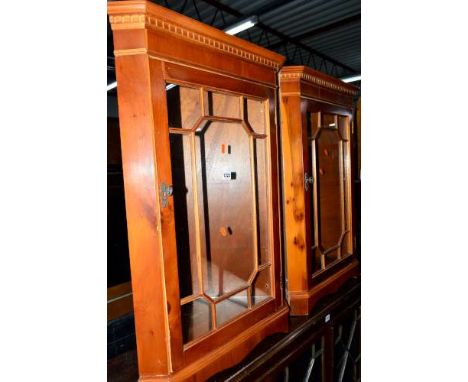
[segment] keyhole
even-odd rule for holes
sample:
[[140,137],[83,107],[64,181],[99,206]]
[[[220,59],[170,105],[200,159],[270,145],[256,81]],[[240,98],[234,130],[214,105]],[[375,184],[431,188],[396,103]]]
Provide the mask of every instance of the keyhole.
[[221,153],[224,154],[226,153],[226,145],[227,147],[227,154],[231,154],[231,145],[221,144]]
[[232,235],[232,229],[229,227],[224,227],[224,226],[220,228],[220,232],[221,236],[225,237],[229,235]]

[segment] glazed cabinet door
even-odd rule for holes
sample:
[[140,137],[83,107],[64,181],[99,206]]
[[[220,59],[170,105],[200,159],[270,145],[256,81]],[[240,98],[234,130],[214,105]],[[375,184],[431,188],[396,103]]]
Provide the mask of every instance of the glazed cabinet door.
[[201,86],[167,84],[167,92],[174,205],[183,335],[184,344],[188,344],[213,332],[260,305],[273,300],[270,237],[271,230],[269,213],[270,187],[270,161],[268,147],[270,143],[268,127],[269,100],[205,88]]
[[306,197],[310,206],[310,227],[312,259],[312,267],[313,277],[323,273],[333,268],[353,254],[352,210],[351,197],[351,116],[345,112],[333,110],[329,111],[325,108],[313,108],[307,112],[307,144],[306,151],[309,158],[309,162],[306,168],[305,180]]
[[282,120],[282,156],[284,173],[283,182],[284,195],[286,263],[288,276],[287,283],[287,291],[292,315],[307,315],[321,298],[337,291],[347,280],[359,274],[359,265],[355,255],[353,229],[352,160],[352,129],[353,99],[358,88],[304,66],[292,66],[283,68],[280,74],[280,85]]

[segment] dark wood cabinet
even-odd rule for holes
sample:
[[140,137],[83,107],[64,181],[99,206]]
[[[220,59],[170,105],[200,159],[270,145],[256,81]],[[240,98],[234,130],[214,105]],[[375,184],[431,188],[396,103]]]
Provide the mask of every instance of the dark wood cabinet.
[[[336,294],[328,295],[317,304],[308,316],[290,316],[288,333],[276,333],[266,338],[239,363],[209,378],[207,382],[294,382],[298,381],[317,382],[357,382],[361,380],[360,365],[360,277],[354,277],[340,287]],[[108,382],[135,382],[138,376],[135,351],[131,350],[108,360]]]
[[140,378],[146,381],[179,380],[203,381],[215,373],[240,361],[264,338],[272,333],[286,331],[288,324],[288,308],[282,298],[280,243],[278,157],[276,115],[277,74],[285,58],[281,56],[149,2],[139,1],[108,2],[108,11],[114,39],[126,212],[139,369]]
[[297,315],[307,314],[319,298],[335,290],[350,277],[358,273],[358,263],[356,259],[353,205],[353,182],[352,149],[353,119],[353,98],[358,89],[353,86],[303,66],[283,67],[280,74],[280,88],[284,205],[285,246],[287,270],[287,290],[292,314]]

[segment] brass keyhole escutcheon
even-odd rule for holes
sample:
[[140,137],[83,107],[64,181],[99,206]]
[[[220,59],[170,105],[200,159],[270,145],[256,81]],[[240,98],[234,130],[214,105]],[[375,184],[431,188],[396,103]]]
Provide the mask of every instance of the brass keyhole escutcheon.
[[164,209],[165,208],[168,206],[168,198],[172,196],[173,194],[173,186],[171,185],[167,185],[166,183],[162,182],[160,188],[161,205]]
[[313,184],[314,180],[312,176],[308,175],[307,171],[304,175],[304,183],[305,191],[308,191],[310,186]]

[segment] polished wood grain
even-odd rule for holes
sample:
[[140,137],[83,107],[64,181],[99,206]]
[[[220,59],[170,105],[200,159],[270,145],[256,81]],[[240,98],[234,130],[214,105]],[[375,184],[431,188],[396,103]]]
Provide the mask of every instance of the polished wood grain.
[[[278,160],[276,114],[277,73],[284,61],[284,57],[234,37],[149,2],[141,1],[108,2],[108,11],[114,39],[126,204],[139,371],[141,380],[202,381],[217,372],[238,362],[263,338],[275,332],[287,330],[288,308],[282,298],[281,279]],[[173,195],[161,193],[173,185]]]
[[280,74],[280,94],[282,145],[285,243],[289,300],[292,314],[297,315],[307,314],[321,297],[334,291],[347,280],[358,272],[358,264],[355,258],[352,183],[352,141],[353,96],[358,92],[355,87],[306,67],[284,67]]

